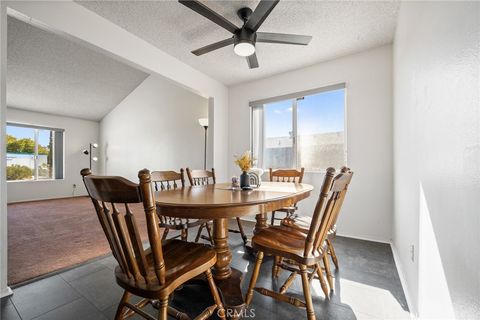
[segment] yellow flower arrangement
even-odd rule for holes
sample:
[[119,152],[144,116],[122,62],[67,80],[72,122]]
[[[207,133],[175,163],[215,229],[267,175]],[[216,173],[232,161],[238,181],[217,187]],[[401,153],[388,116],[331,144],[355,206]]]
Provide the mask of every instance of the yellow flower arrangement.
[[251,157],[251,155],[250,151],[246,151],[239,157],[240,156],[235,156],[235,160],[234,163],[239,166],[242,171],[247,172],[251,169],[253,162],[255,159]]

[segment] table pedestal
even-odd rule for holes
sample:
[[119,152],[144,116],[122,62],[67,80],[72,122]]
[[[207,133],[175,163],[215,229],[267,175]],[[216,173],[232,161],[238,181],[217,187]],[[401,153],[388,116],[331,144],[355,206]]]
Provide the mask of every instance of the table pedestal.
[[[267,213],[263,213],[261,214],[257,214],[256,217],[256,224],[252,234],[254,234],[258,233],[261,230],[268,227],[267,220]],[[246,252],[253,255],[256,255],[256,251],[251,245],[251,239],[248,239],[248,241],[245,245]]]
[[[229,318],[236,319],[241,314],[245,307],[245,303],[241,289],[241,285],[243,278],[243,273],[235,268],[231,268],[230,265],[232,258],[232,254],[228,245],[228,219],[223,218],[213,220],[213,235],[214,247],[217,253],[217,261],[213,269],[213,275],[217,286],[223,297],[226,311]],[[254,234],[263,229],[268,227],[267,220],[267,213],[256,214],[256,222]],[[247,243],[246,250],[253,253],[254,249]]]
[[231,268],[230,264],[232,259],[232,255],[228,243],[228,223],[229,219],[223,218],[213,220],[213,234],[214,248],[217,253],[217,261],[213,269],[213,275],[217,286],[221,294],[228,317],[232,319],[238,318],[245,306],[243,295],[241,289],[241,285],[243,278],[243,273],[237,269]]

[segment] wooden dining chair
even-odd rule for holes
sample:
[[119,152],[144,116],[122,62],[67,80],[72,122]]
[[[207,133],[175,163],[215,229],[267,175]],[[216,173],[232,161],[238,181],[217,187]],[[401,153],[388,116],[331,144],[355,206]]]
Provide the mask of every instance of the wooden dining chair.
[[212,167],[211,171],[205,170],[193,170],[187,167],[186,169],[188,178],[190,183],[190,185],[195,186],[201,185],[216,184],[216,180],[215,169],[213,168]]
[[[340,203],[333,217],[331,226],[330,226],[326,241],[329,249],[328,252],[337,270],[339,267],[338,258],[337,258],[333,244],[333,241],[336,235],[337,229],[336,224],[340,211],[342,205],[348,189],[350,183],[353,176],[353,172],[349,167],[343,166],[340,170],[341,173],[349,174],[350,178],[349,182],[345,184],[344,189],[340,194]],[[282,220],[281,224],[285,226],[289,226],[298,228],[307,234],[311,221],[311,217],[307,216],[296,215]]]
[[[158,217],[156,213],[154,194],[152,189],[150,172],[145,168],[138,173],[140,183],[136,184],[122,177],[100,176],[92,176],[90,169],[82,169],[81,175],[113,254],[119,265],[115,269],[115,276],[117,284],[125,290],[116,312],[115,320],[125,319],[136,313],[147,320],[167,320],[168,315],[189,319],[186,314],[168,306],[169,298],[174,290],[189,280],[203,275],[208,282],[215,304],[205,309],[196,319],[206,319],[212,315],[217,308],[219,317],[225,320],[225,312],[216,286],[212,277],[211,268],[216,262],[216,252],[210,246],[173,239],[168,240],[162,243]],[[144,249],[138,229],[135,215],[131,209],[131,204],[143,203],[148,233],[149,249]],[[158,315],[154,317],[141,309],[153,300],[159,300],[159,306]],[[144,298],[135,304],[129,301],[132,294]]]
[[[215,169],[214,171],[213,167],[211,171],[203,170],[192,170],[186,167],[187,174],[189,181],[192,186],[215,184],[216,182]],[[229,232],[236,233],[240,233],[244,244],[247,244],[248,238],[245,233],[240,218],[236,216],[236,221],[238,226],[238,230],[229,229]],[[199,231],[200,233],[204,227],[211,228],[209,224],[204,225],[206,226],[200,226]],[[209,231],[209,236],[211,234]]]
[[[303,178],[304,174],[304,169],[303,166],[300,170],[292,169],[283,169],[273,170],[271,167],[269,170],[269,175],[270,181],[277,182],[291,182],[302,183]],[[271,225],[274,225],[275,220],[282,220],[283,218],[275,218],[275,212],[282,212],[286,214],[284,218],[291,216],[298,209],[295,203],[294,205],[276,210],[272,211],[271,218]]]
[[[277,300],[289,303],[298,307],[306,307],[308,320],[316,320],[310,290],[310,282],[316,276],[320,281],[322,288],[325,292],[326,284],[321,265],[323,261],[327,275],[330,271],[326,240],[329,229],[338,207],[341,203],[340,197],[342,191],[349,182],[351,175],[347,173],[340,173],[335,176],[335,169],[328,168],[322,185],[317,203],[313,213],[311,224],[307,233],[302,232],[298,229],[284,226],[269,226],[255,234],[252,239],[252,247],[257,250],[257,256],[246,298],[247,307],[251,302],[254,290],[263,295],[269,296]],[[265,288],[255,288],[264,254],[280,257],[279,267],[292,272],[278,293]],[[288,288],[297,274],[301,276],[305,301],[286,294]],[[283,263],[283,259],[289,260],[289,264]],[[314,272],[309,273],[308,269],[313,269]]]
[[[211,235],[211,227],[208,223],[208,220],[200,219],[192,219],[178,218],[161,215],[159,215],[160,223],[160,227],[164,228],[164,232],[162,237],[162,241],[166,239],[170,230],[175,230],[180,231],[180,234],[175,236],[174,239],[179,237],[186,242],[188,238],[188,231],[190,228],[199,227],[195,241],[198,242],[199,238],[204,227],[205,227],[208,233],[211,244],[213,245],[213,241]],[[185,187],[184,169],[181,167],[180,172],[170,171],[151,171],[151,179],[156,191],[160,191],[171,190]]]

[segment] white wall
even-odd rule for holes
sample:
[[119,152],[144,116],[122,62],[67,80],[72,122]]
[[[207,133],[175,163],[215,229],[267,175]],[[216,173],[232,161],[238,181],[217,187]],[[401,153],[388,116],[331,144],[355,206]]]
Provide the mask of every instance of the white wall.
[[[238,174],[238,170],[233,163],[233,156],[249,149],[249,101],[273,97],[345,82],[347,87],[347,140],[348,164],[355,172],[350,191],[346,198],[343,211],[339,221],[339,233],[351,236],[389,242],[391,235],[392,203],[392,49],[390,45],[322,63],[309,67],[236,86],[230,88],[229,120],[230,138],[229,142],[230,168],[230,175]],[[301,202],[300,209],[305,214],[312,214],[323,175],[318,173],[306,173],[304,182],[314,184],[317,190],[310,198]]]
[[[13,122],[65,129],[64,136],[64,179],[60,180],[42,181],[33,181],[7,182],[7,200],[9,203],[21,201],[67,197],[72,196],[73,188],[73,184],[77,185],[74,195],[85,195],[86,193],[80,174],[80,170],[89,166],[89,157],[82,153],[82,149],[88,149],[90,142],[98,142],[99,136],[99,122],[92,121],[21,110],[11,108],[7,108],[7,122]],[[96,169],[96,165],[94,162],[92,165],[94,172]]]
[[0,179],[0,259],[0,297],[3,297],[12,294],[11,290],[7,285],[7,215],[7,199],[6,168],[6,153],[2,151],[6,149],[6,133],[5,129],[6,119],[6,82],[7,60],[7,24],[6,3],[0,1],[0,139],[0,151]]
[[210,100],[211,106],[209,114],[210,122],[210,130],[213,134],[212,138],[213,165],[216,170],[220,180],[225,179],[227,171],[227,154],[228,132],[227,124],[228,110],[228,90],[226,86],[166,53],[144,40],[139,38],[104,18],[72,1],[12,1],[8,3],[9,9],[25,15],[46,26],[55,32],[59,32],[66,36],[70,36],[73,41],[79,41],[83,44],[110,55],[146,72],[163,76],[183,87]]
[[[422,318],[441,318],[478,319],[480,312],[480,107],[480,57],[480,2],[404,2],[401,6],[394,47],[394,154],[395,204],[393,230],[393,243],[399,264],[404,274],[410,300],[410,308]],[[412,262],[411,245],[415,245],[415,255]]]
[[[42,1],[8,1],[8,9],[22,14],[51,29],[102,52],[113,56],[133,66],[152,74],[162,75],[209,100],[209,113],[212,144],[213,162],[220,180],[225,179],[227,174],[228,140],[228,90],[226,86],[196,70],[191,67],[98,15],[71,1],[60,2]],[[0,247],[2,258],[0,262],[1,272],[0,290],[6,291],[6,254],[7,250],[6,205],[6,199],[0,195],[1,239]],[[1,7],[0,16],[0,31],[2,36],[0,38],[1,80],[6,71],[6,25],[6,2],[0,1]],[[1,93],[6,85],[2,79],[0,83],[0,121],[5,110],[4,97]],[[1,179],[0,185],[5,182]],[[0,125],[5,125],[3,120]]]
[[174,84],[159,76],[150,76],[141,84],[101,121],[101,148],[104,160],[101,167],[104,173],[110,175],[122,175],[134,181],[138,180],[138,171],[144,168],[152,170],[173,170],[178,171],[180,167],[203,168],[204,146],[204,129],[198,124],[198,119],[208,117],[208,100]]

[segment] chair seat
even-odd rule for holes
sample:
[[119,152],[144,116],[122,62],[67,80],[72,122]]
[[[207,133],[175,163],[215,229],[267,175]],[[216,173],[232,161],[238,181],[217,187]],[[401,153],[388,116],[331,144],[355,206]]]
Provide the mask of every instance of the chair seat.
[[117,283],[126,290],[134,294],[148,298],[154,299],[159,296],[163,296],[171,294],[179,285],[195,277],[200,275],[213,266],[216,262],[216,252],[208,245],[188,242],[172,239],[162,242],[163,253],[166,269],[165,284],[161,285],[156,278],[153,267],[153,256],[149,248],[146,252],[146,258],[149,266],[148,275],[148,284],[143,279],[137,282],[133,277],[128,278],[118,265],[115,269],[115,274]]
[[[308,233],[311,224],[312,218],[309,216],[305,216],[295,215],[294,217],[282,219],[281,224],[282,226],[287,227],[292,227],[297,229],[304,233]],[[335,237],[336,233],[336,225],[334,225],[328,232],[327,238]]]
[[293,260],[301,264],[310,266],[315,264],[321,260],[323,255],[324,246],[321,247],[318,252],[313,253],[306,257],[304,255],[305,244],[306,238],[306,234],[300,230],[286,226],[270,226],[270,227],[263,229],[254,235],[252,239],[252,247],[267,254],[271,254]]

